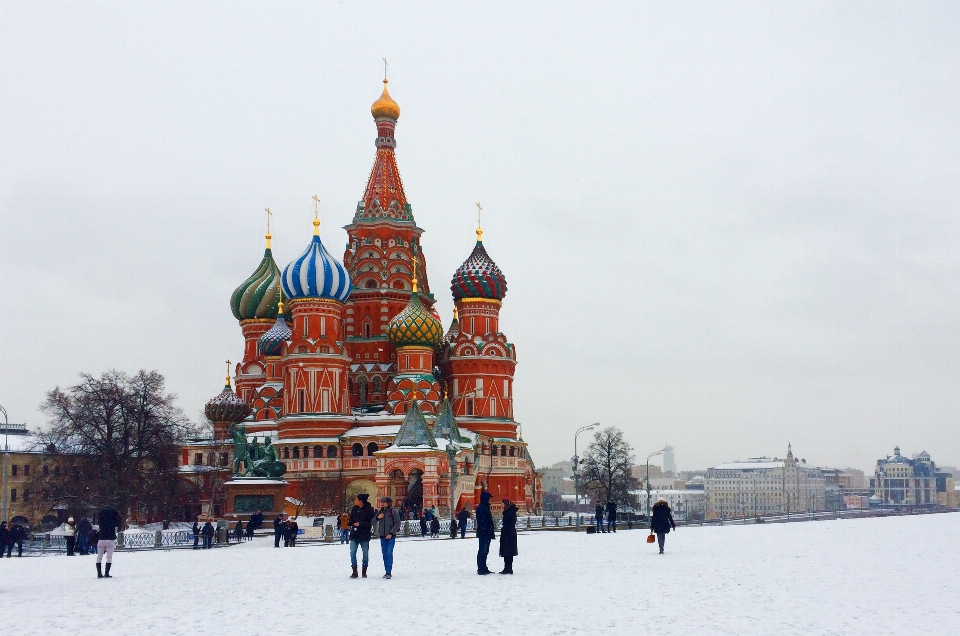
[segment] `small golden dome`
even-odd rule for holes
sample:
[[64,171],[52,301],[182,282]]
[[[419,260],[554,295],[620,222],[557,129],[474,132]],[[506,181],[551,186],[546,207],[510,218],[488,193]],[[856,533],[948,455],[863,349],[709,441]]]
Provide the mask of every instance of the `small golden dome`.
[[371,112],[374,118],[389,118],[394,120],[398,120],[400,115],[400,109],[397,103],[390,97],[387,86],[389,80],[385,79],[383,81],[384,86],[382,95],[373,104],[371,108]]

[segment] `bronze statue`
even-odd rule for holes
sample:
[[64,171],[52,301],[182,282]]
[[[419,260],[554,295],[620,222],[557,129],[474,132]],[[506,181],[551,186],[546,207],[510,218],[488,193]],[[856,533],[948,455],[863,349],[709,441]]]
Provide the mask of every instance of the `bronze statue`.
[[286,471],[286,465],[279,459],[279,455],[269,436],[264,438],[264,445],[260,447],[256,438],[248,442],[245,429],[242,425],[235,425],[231,430],[235,450],[234,473],[240,476],[251,477],[280,478]]

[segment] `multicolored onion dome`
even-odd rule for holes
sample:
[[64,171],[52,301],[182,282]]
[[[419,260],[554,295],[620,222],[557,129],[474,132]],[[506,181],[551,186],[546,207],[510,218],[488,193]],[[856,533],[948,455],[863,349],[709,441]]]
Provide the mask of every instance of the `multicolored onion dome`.
[[277,317],[280,286],[280,271],[273,258],[271,249],[267,246],[262,260],[255,272],[234,291],[231,297],[231,307],[234,317],[239,320],[258,319],[269,319]]
[[482,241],[478,240],[473,251],[466,261],[459,267],[452,278],[451,289],[455,300],[466,298],[478,298],[502,300],[507,292],[507,285],[505,277],[499,268],[489,256],[483,246]]
[[388,80],[384,78],[383,82],[384,86],[382,95],[371,105],[371,113],[374,118],[386,118],[398,120],[400,115],[400,107],[390,96],[387,88]]
[[282,316],[278,316],[275,324],[258,339],[258,347],[261,355],[268,356],[280,356],[282,352],[283,344],[291,338],[292,332],[290,328]]
[[[351,289],[351,280],[344,266],[327,251],[320,240],[319,234],[315,233],[310,244],[298,258],[286,266],[282,275],[282,284],[285,295],[290,299],[305,298],[327,298],[343,302],[349,297]],[[315,227],[319,227],[319,222],[315,221]]]
[[209,420],[215,422],[228,422],[234,424],[242,421],[251,413],[251,407],[233,391],[228,380],[222,392],[206,403],[204,413]]
[[420,300],[418,291],[414,291],[406,308],[394,317],[390,322],[387,328],[387,336],[392,343],[397,346],[414,346],[435,347],[442,341],[443,335],[442,323],[429,312]]

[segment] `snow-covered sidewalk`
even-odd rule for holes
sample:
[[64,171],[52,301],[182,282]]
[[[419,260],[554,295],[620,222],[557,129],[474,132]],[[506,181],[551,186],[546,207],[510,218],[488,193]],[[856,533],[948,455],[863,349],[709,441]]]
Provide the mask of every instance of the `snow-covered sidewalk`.
[[[389,619],[391,632],[470,634],[545,634],[754,634],[898,634],[922,624],[926,633],[955,633],[960,627],[960,605],[956,601],[956,571],[960,561],[960,514],[767,525],[684,528],[667,536],[667,554],[661,557],[640,530],[598,535],[552,532],[521,534],[514,576],[475,575],[476,540],[398,542],[393,580],[383,580],[378,543],[371,542],[371,579],[350,580],[347,546],[332,545],[274,549],[268,539],[212,551],[157,551],[116,554],[112,580],[96,580],[93,556],[4,559],[0,566],[0,599],[6,631],[18,634],[234,634],[238,633],[359,634]],[[502,566],[493,543],[489,565],[497,570]]]

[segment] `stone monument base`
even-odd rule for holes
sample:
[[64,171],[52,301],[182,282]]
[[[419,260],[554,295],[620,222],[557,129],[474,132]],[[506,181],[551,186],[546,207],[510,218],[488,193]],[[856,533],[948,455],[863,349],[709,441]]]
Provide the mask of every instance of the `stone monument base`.
[[240,519],[246,521],[259,509],[263,513],[265,526],[278,514],[283,513],[285,500],[284,496],[288,482],[281,479],[276,479],[249,477],[234,477],[231,481],[225,482],[226,497],[225,516],[232,520]]

